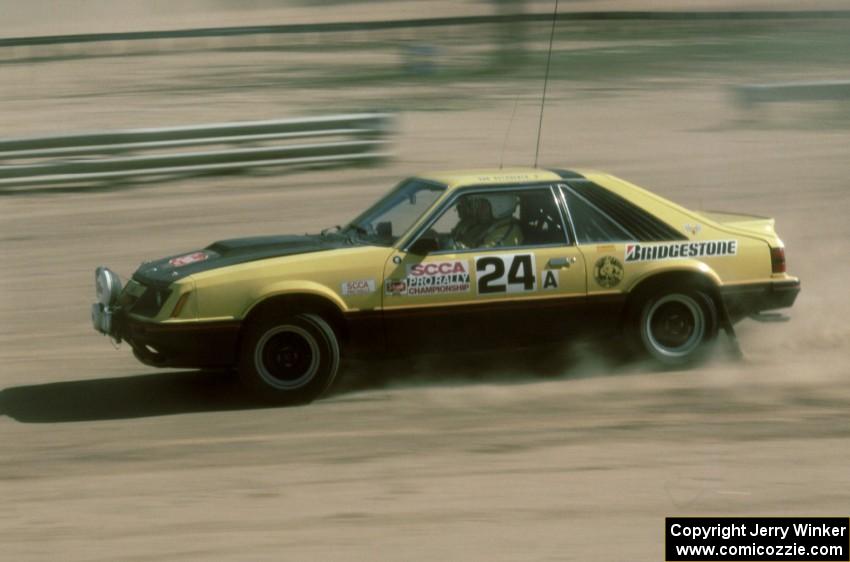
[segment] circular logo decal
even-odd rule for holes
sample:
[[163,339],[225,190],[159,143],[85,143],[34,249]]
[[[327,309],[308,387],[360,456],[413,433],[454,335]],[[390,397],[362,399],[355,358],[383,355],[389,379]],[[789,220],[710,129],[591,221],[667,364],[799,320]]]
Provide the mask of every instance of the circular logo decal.
[[180,267],[201,261],[207,260],[208,256],[205,252],[195,252],[193,253],[173,258],[169,260],[169,264],[174,267]]
[[611,256],[605,256],[596,261],[594,268],[594,278],[599,285],[604,288],[610,288],[614,287],[620,283],[624,276],[624,271],[623,266],[619,260]]

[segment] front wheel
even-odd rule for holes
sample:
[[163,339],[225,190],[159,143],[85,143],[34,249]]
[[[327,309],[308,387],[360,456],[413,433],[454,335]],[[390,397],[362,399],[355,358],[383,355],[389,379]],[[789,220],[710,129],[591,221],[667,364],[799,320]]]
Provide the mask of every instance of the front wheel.
[[645,352],[658,362],[670,366],[678,366],[696,363],[705,357],[709,345],[716,337],[718,329],[718,317],[717,308],[712,298],[701,290],[689,289],[678,291],[659,291],[640,300],[634,308],[630,324],[633,338]]
[[278,403],[293,404],[309,403],[317,398],[331,385],[338,371],[340,359],[340,351],[337,338],[333,330],[323,318],[314,314],[299,314],[281,318],[270,316],[259,319],[248,326],[241,350],[239,370],[241,379],[249,389],[260,398]]

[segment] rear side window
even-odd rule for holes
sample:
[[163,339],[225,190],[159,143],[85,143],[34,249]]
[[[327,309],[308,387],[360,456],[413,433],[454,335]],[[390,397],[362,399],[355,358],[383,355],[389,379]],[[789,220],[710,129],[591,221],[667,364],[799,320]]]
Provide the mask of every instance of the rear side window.
[[[629,240],[647,242],[682,240],[686,239],[681,233],[656,217],[634,204],[616,194],[589,181],[571,181],[565,192],[572,217],[578,231],[578,224],[581,220],[579,209],[586,212],[588,207],[592,208],[591,213],[602,214],[608,222],[616,225],[623,232],[627,233],[627,237],[609,238],[605,241],[618,241]],[[597,228],[591,231],[598,233],[590,236],[598,238],[599,234]],[[576,232],[580,241],[582,236]],[[577,207],[573,210],[574,201]],[[596,239],[592,242],[603,241]]]
[[583,198],[568,190],[564,191],[578,242],[580,244],[636,241],[635,237]]

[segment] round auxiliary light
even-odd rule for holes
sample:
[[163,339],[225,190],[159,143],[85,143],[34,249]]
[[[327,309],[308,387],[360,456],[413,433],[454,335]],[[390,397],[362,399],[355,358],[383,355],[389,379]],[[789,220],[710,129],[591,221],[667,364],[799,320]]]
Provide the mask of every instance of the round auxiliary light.
[[98,267],[95,272],[96,286],[96,295],[97,301],[106,307],[110,306],[116,303],[121,290],[121,282],[118,276],[107,268],[103,267]]

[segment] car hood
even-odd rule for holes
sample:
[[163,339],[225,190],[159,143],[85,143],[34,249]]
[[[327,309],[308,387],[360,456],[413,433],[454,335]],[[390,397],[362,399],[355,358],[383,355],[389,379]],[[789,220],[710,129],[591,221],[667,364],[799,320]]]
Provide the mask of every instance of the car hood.
[[178,254],[142,264],[133,275],[133,279],[145,285],[164,287],[175,281],[197,273],[257,260],[336,249],[352,243],[347,237],[336,235],[292,235],[288,236],[271,236],[240,238],[218,241],[202,249]]

